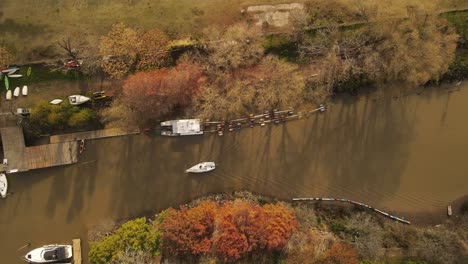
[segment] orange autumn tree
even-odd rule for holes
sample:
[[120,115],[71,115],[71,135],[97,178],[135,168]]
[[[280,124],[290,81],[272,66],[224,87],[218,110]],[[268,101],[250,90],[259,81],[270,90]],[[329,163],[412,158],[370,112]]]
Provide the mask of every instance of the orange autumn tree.
[[148,117],[151,120],[155,120],[164,115],[169,113],[176,107],[182,107],[187,105],[191,100],[192,95],[198,91],[202,75],[202,71],[200,66],[195,64],[180,64],[175,67],[167,69],[160,69],[149,72],[140,72],[128,77],[123,86],[122,101],[125,105],[142,116]]
[[232,202],[226,203],[220,208],[217,220],[217,232],[214,243],[215,249],[221,259],[228,261],[233,261],[238,259],[247,253],[259,249],[264,248],[266,244],[265,238],[266,236],[265,231],[266,221],[262,208],[258,205],[238,200]]
[[353,247],[349,245],[342,242],[337,242],[333,244],[331,248],[327,250],[324,254],[324,256],[320,263],[329,264],[358,264],[359,262],[356,252]]
[[235,261],[251,252],[264,249],[271,250],[281,250],[285,245],[292,233],[297,227],[297,222],[293,212],[285,206],[281,204],[273,205],[266,205],[262,207],[258,205],[242,201],[237,200],[233,202],[224,204],[219,210],[217,221],[217,231],[214,243],[215,250],[219,257],[225,261],[230,262]]
[[140,49],[138,61],[136,66],[138,70],[147,70],[159,68],[163,65],[168,56],[167,46],[169,42],[169,38],[161,31],[156,29],[147,32],[141,37],[142,44]]
[[298,224],[295,216],[292,211],[283,204],[279,203],[280,204],[268,204],[263,207],[264,212],[267,219],[266,225],[265,229],[266,229],[267,238],[266,238],[268,250],[281,250],[285,245],[287,241],[292,234],[297,228]]
[[163,231],[162,235],[163,243],[163,250],[166,254],[173,255],[196,255],[205,254],[211,250],[211,238],[214,231],[214,226],[216,211],[216,204],[210,201],[206,201],[190,209],[182,206],[180,210],[170,209],[167,210],[163,221],[160,226]]

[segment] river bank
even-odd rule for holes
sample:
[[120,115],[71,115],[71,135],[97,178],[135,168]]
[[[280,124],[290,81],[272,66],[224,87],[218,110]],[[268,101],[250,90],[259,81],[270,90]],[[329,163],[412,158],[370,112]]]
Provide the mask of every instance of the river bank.
[[[11,194],[0,203],[0,231],[4,238],[0,243],[0,251],[8,263],[21,263],[14,251],[27,243],[37,246],[68,241],[72,238],[85,238],[91,229],[120,220],[149,215],[169,207],[175,207],[210,193],[228,193],[238,190],[246,190],[287,201],[295,197],[339,197],[365,202],[384,211],[405,217],[418,225],[420,221],[412,216],[425,212],[439,212],[446,218],[447,205],[466,194],[468,187],[464,172],[468,170],[466,162],[468,126],[462,121],[467,114],[468,86],[463,82],[455,92],[441,88],[421,88],[420,92],[398,98],[384,97],[374,94],[363,95],[359,97],[336,98],[327,104],[327,111],[323,114],[275,126],[257,127],[222,136],[208,135],[197,137],[165,138],[153,133],[89,141],[77,164],[16,174],[8,178]],[[201,161],[213,160],[221,165],[211,174],[195,176],[185,174],[184,170]],[[83,253],[87,254],[90,245],[83,239]]]
[[[167,209],[147,217],[150,230],[154,230],[154,235],[144,235],[144,231],[135,227],[142,218],[128,221],[124,224],[119,224],[104,233],[96,232],[88,239],[93,242],[90,256],[93,262],[104,263],[101,257],[111,253],[115,258],[134,247],[140,258],[149,260],[154,258],[154,251],[157,259],[163,263],[196,263],[223,262],[219,257],[224,255],[222,247],[224,238],[218,234],[223,231],[222,227],[228,220],[221,217],[227,208],[235,211],[232,215],[234,226],[230,231],[229,241],[231,248],[227,256],[235,263],[271,263],[275,262],[302,263],[308,258],[308,263],[342,263],[337,260],[355,263],[359,261],[380,261],[386,263],[407,263],[404,261],[432,261],[436,263],[462,263],[468,256],[468,248],[463,247],[466,243],[466,232],[464,228],[468,223],[468,212],[461,213],[455,206],[454,217],[435,227],[429,226],[408,226],[362,208],[337,202],[318,201],[314,202],[280,202],[276,198],[254,194],[244,191],[235,191],[231,193],[225,193],[203,196],[180,206],[180,214],[173,209]],[[286,232],[282,246],[272,251],[263,249],[261,242],[265,235],[260,231],[264,215],[254,210],[260,210],[266,206],[279,206],[293,215],[293,221],[290,225],[292,233]],[[124,248],[117,241],[130,239],[133,235],[147,238],[140,241],[141,245],[148,245],[157,241],[149,250],[143,250],[134,244]],[[344,245],[349,254],[343,255],[338,252],[332,254],[334,261],[330,262],[324,261],[329,257],[331,248],[337,244]],[[201,242],[206,239],[210,241],[212,249],[205,248],[204,254],[191,253],[185,246],[196,248],[202,247]],[[246,252],[234,238],[241,233],[248,237],[246,242],[253,247]],[[174,222],[183,221],[177,217],[185,219],[189,226],[197,225],[194,231]],[[185,241],[173,240],[172,232],[184,235]],[[249,231],[249,226],[257,224],[258,233]],[[177,250],[181,255],[175,256],[173,243],[180,244]],[[282,222],[279,214],[277,218],[269,220]],[[237,209],[229,208],[232,203],[237,204]],[[216,230],[200,234],[201,230]],[[197,232],[195,237],[190,236],[191,232]],[[186,220],[183,212],[190,215]],[[122,236],[119,240],[114,237]],[[237,251],[240,255],[232,254]],[[197,213],[190,214],[191,210]],[[132,229],[127,228],[133,225]]]

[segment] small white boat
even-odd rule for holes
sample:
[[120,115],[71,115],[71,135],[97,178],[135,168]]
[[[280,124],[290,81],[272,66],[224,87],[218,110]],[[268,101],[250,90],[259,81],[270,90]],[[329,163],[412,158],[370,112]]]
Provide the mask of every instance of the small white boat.
[[27,96],[28,92],[28,86],[24,85],[22,88],[22,94],[23,96]]
[[85,96],[79,95],[72,95],[68,97],[70,105],[80,105],[89,101],[91,99]]
[[18,78],[24,76],[20,74],[9,74],[8,77],[13,78]]
[[186,170],[187,173],[201,173],[208,172],[214,170],[216,166],[214,162],[202,162]]
[[1,73],[4,73],[8,75],[10,75],[14,73],[20,69],[18,68],[9,68],[1,71],[3,72]]
[[31,263],[54,263],[68,260],[72,258],[73,254],[72,245],[59,245],[56,244],[52,245],[46,245],[42,247],[34,249],[26,254],[25,257],[26,260]]
[[50,104],[57,105],[63,102],[63,100],[59,99],[55,99],[51,101],[50,100]]
[[14,90],[13,95],[14,97],[18,97],[20,93],[20,88],[18,87],[17,86]]
[[5,198],[7,194],[8,184],[7,178],[5,173],[4,172],[0,172],[0,194],[1,198]]
[[6,94],[6,100],[11,100],[12,98],[12,91],[10,90],[8,90]]

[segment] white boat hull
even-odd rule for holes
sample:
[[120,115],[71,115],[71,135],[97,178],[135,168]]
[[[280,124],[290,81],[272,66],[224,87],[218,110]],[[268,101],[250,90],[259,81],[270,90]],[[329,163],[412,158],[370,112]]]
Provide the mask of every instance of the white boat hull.
[[19,78],[23,76],[24,75],[18,74],[11,74],[7,75],[8,77],[13,78]]
[[55,99],[51,101],[50,104],[57,105],[63,102],[63,100],[59,99]]
[[6,175],[4,172],[1,172],[0,175],[0,194],[1,198],[5,198],[7,194],[8,187],[8,183]]
[[27,87],[26,85],[22,87],[22,94],[23,96],[27,96],[28,92],[28,85]]
[[10,68],[12,69],[8,69],[2,70],[2,73],[6,73],[4,74],[10,75],[14,73],[20,69],[18,68]]
[[8,90],[6,94],[6,100],[11,100],[12,98],[12,91],[10,90]]
[[31,263],[35,263],[39,264],[46,263],[53,263],[62,262],[71,259],[73,256],[73,250],[71,245],[60,245],[54,244],[56,245],[46,245],[42,247],[33,250],[29,252],[25,255],[25,260]]
[[211,171],[215,169],[216,168],[216,164],[213,162],[202,162],[186,170],[187,173],[203,173]]
[[20,92],[20,88],[18,87],[17,86],[14,90],[13,95],[14,97],[18,97]]

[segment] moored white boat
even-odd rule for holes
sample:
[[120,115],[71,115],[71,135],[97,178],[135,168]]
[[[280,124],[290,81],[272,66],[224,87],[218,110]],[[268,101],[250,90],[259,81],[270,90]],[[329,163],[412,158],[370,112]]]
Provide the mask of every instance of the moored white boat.
[[5,198],[7,194],[8,187],[8,183],[6,175],[4,172],[0,172],[0,194],[1,198]]
[[68,97],[70,105],[80,105],[89,101],[91,99],[87,97],[82,95],[72,95]]
[[53,245],[46,245],[42,247],[33,250],[29,252],[25,255],[25,259],[30,263],[55,263],[68,260],[72,258],[73,254],[72,245],[61,245],[55,244]]
[[211,171],[215,169],[216,168],[216,164],[213,162],[202,162],[186,170],[187,173],[202,173]]

